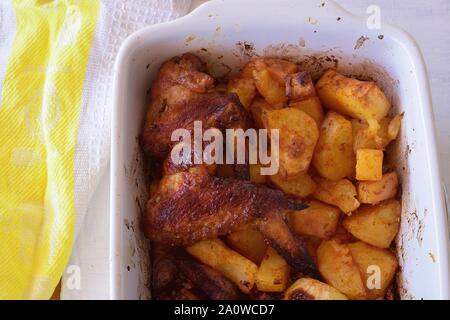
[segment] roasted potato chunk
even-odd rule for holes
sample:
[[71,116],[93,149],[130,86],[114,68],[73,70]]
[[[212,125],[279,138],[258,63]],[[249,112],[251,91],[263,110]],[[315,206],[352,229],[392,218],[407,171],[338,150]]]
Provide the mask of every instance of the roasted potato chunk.
[[244,66],[241,70],[240,74],[240,78],[251,79],[253,80],[253,71],[257,70],[256,69],[256,63],[255,63],[257,59],[253,59],[244,65]]
[[362,206],[355,212],[351,216],[347,217],[343,220],[343,225],[352,235],[361,240],[374,246],[381,248],[389,248],[392,241],[398,232],[400,224],[401,204],[396,200],[388,200],[375,206],[367,205]]
[[295,196],[300,198],[304,198],[312,194],[316,188],[316,184],[313,180],[307,173],[303,173],[293,179],[287,180],[283,178],[278,174],[270,176],[270,179],[273,184],[286,193],[291,194]]
[[339,243],[333,240],[323,241],[317,250],[318,266],[319,270],[326,282],[347,296],[352,299],[364,299],[367,293],[359,269],[354,262],[350,251],[347,245]]
[[296,64],[289,61],[283,59],[269,58],[261,58],[256,60],[256,64],[257,68],[261,69],[265,68],[268,69],[272,77],[280,83],[284,85],[286,77],[290,74],[296,73],[298,69]]
[[236,78],[229,81],[228,84],[227,91],[237,94],[242,105],[250,112],[250,106],[256,94],[256,88],[253,80],[251,79],[240,78]]
[[289,101],[289,107],[297,108],[303,111],[309,115],[315,120],[317,125],[320,126],[323,120],[324,115],[322,107],[319,99],[316,95],[314,85],[308,72],[302,71],[297,73],[286,76],[286,95]]
[[346,296],[333,287],[327,284],[317,280],[309,278],[300,278],[291,285],[286,291],[284,295],[284,300],[349,300]]
[[315,168],[321,176],[331,180],[338,180],[347,177],[353,177],[355,169],[355,156],[353,150],[353,139],[351,122],[335,112],[331,111],[326,116],[320,128],[320,136],[314,152],[314,156],[312,161]]
[[374,247],[363,242],[357,242],[355,243],[348,244],[354,262],[358,267],[362,276],[363,280],[366,285],[368,298],[374,299],[383,297],[387,288],[390,284],[394,276],[398,266],[397,260],[393,253],[388,250]]
[[383,151],[374,149],[358,149],[356,156],[356,179],[366,181],[378,181],[382,179],[383,155]]
[[256,87],[258,91],[264,98],[269,104],[275,107],[281,107],[285,105],[287,100],[285,93],[285,89],[283,85],[278,82],[272,77],[267,69],[253,71],[253,76]]
[[226,237],[226,241],[230,246],[230,247],[238,252],[255,263],[255,264],[259,265],[263,258],[265,254],[267,249],[267,245],[264,241],[262,234],[258,231],[251,228],[241,230],[231,233]]
[[383,175],[380,181],[360,181],[356,183],[357,190],[358,194],[358,199],[360,203],[368,204],[372,204],[374,205],[386,200],[396,197],[398,186],[398,178],[396,172],[391,172]]
[[296,64],[286,60],[273,58],[256,58],[247,63],[244,67],[241,72],[241,78],[253,78],[253,72],[256,70],[260,70],[264,69],[268,70],[271,76],[278,82],[284,86],[286,76],[293,73],[297,73],[297,68]]
[[294,178],[307,171],[309,167],[317,141],[319,137],[319,130],[314,120],[304,112],[294,108],[283,108],[283,109],[272,111],[267,116],[268,129],[279,129],[279,175],[286,179]]
[[304,71],[300,71],[300,72],[286,76],[285,80],[286,94],[287,98],[291,101],[297,101],[304,100],[308,98],[316,96],[314,85],[308,72]]
[[396,139],[400,130],[402,117],[402,114],[398,114],[393,118],[388,117],[384,118],[380,121],[380,129],[378,135],[380,136],[382,143],[383,147],[385,147],[391,142]]
[[268,103],[276,107],[281,107],[285,105],[287,100],[285,92],[285,79],[288,75],[297,71],[297,67],[295,64],[285,60],[268,58],[259,58],[249,62],[243,69],[240,76],[243,78],[253,79],[258,90],[258,91]]
[[289,220],[294,231],[301,235],[312,236],[325,239],[329,238],[334,235],[340,216],[340,211],[338,208],[319,202],[321,201],[312,200],[308,202],[309,208],[299,211],[292,211],[289,215]]
[[352,119],[353,139],[353,148],[355,155],[358,149],[378,149],[382,150],[384,148],[381,137],[379,136],[380,124],[375,120],[370,120],[368,124],[365,120],[356,119]]
[[358,149],[377,149],[382,150],[392,141],[396,139],[400,130],[402,115],[396,115],[394,118],[386,117],[380,120],[379,122],[373,119],[367,121],[358,119],[352,119],[353,135],[353,146],[355,155]]
[[290,103],[288,107],[296,108],[302,111],[303,111],[313,118],[316,122],[319,128],[320,127],[323,121],[324,117],[324,113],[319,98],[316,96],[315,96],[299,101]]
[[389,123],[387,132],[387,136],[391,141],[396,139],[400,130],[401,125],[401,121],[403,116],[402,114],[398,114],[393,118],[392,119]]
[[272,111],[273,111],[278,109],[274,107],[267,103],[265,100],[257,97],[251,105],[250,108],[251,113],[257,127],[262,129],[267,128],[267,115]]
[[359,201],[356,198],[357,193],[354,185],[348,179],[344,179],[337,181],[333,181],[329,180],[319,177],[315,177],[314,180],[318,186],[313,194],[314,198],[326,203],[339,207],[344,213],[348,214],[353,211],[357,209],[360,205]]
[[386,116],[391,108],[391,104],[379,87],[373,81],[362,81],[343,76],[334,70],[328,70],[322,76],[316,84],[316,90],[319,97],[323,104],[328,108],[354,118],[365,120],[373,119],[380,120]]
[[255,283],[256,275],[258,271],[257,265],[250,260],[229,248],[219,239],[201,241],[191,246],[186,248],[187,252],[203,263],[218,271],[237,285],[240,290],[245,293],[249,293]]
[[286,288],[289,280],[290,272],[290,268],[286,261],[282,257],[278,255],[276,251],[270,247],[268,247],[263,259],[258,270],[256,280],[256,285],[259,290],[265,292],[283,292]]

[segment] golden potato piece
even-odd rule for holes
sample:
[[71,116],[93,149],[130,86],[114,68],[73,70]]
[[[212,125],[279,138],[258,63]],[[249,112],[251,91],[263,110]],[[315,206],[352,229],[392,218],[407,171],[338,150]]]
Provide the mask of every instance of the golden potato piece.
[[267,115],[272,111],[276,110],[278,109],[274,107],[267,103],[264,99],[258,98],[256,98],[251,105],[250,108],[251,113],[257,127],[262,129],[267,128]]
[[353,141],[353,148],[355,155],[358,149],[378,149],[382,150],[384,148],[382,140],[379,135],[380,125],[376,120],[370,120],[369,124],[364,120],[356,119],[352,119]]
[[355,212],[351,216],[347,217],[343,220],[343,226],[355,237],[367,243],[380,248],[389,248],[392,241],[398,232],[400,224],[401,204],[396,200],[388,200],[378,205],[366,205],[362,206]]
[[293,63],[283,59],[269,58],[256,58],[247,63],[244,67],[241,72],[241,78],[253,78],[253,70],[260,70],[264,69],[268,70],[271,76],[284,87],[285,81],[286,76],[293,73],[297,72],[297,65]]
[[240,78],[251,79],[253,80],[253,71],[257,70],[256,69],[256,63],[255,65],[256,59],[254,59],[245,64],[240,73]]
[[400,130],[402,115],[400,114],[392,118],[388,117],[382,118],[379,122],[373,119],[368,121],[368,123],[364,120],[352,119],[353,135],[353,146],[355,155],[358,149],[377,149],[382,150],[392,141],[396,139]]
[[352,299],[362,299],[366,297],[366,290],[359,269],[355,264],[351,255],[351,252],[346,244],[340,244],[333,240],[323,241],[317,250],[318,266],[319,270],[326,282],[347,296]]
[[383,151],[374,149],[358,149],[356,156],[356,179],[366,181],[378,181],[382,179],[383,155]]
[[355,169],[355,156],[353,150],[353,138],[351,122],[335,112],[331,111],[326,116],[320,128],[320,136],[315,149],[312,162],[315,168],[321,176],[331,180],[338,180],[347,177],[353,177]]
[[368,298],[374,299],[383,297],[394,276],[398,266],[397,259],[391,251],[374,247],[363,242],[358,242],[354,243],[348,244],[354,263],[358,266],[367,290]]
[[230,247],[238,252],[255,263],[259,265],[263,258],[265,254],[267,249],[267,245],[264,241],[262,234],[258,231],[251,228],[241,230],[231,233],[226,237],[226,241],[230,246]]
[[391,141],[396,139],[400,130],[401,125],[401,121],[403,116],[402,114],[398,114],[390,121],[388,126],[387,135],[388,137]]
[[315,200],[308,201],[309,208],[299,211],[293,211],[289,213],[289,221],[294,231],[301,235],[312,236],[325,239],[329,238],[335,234],[340,216],[340,210],[336,207],[325,204]]
[[395,197],[397,193],[398,185],[398,178],[396,172],[391,172],[383,175],[381,180],[377,181],[360,181],[356,183],[357,190],[358,194],[358,199],[360,203],[371,204],[375,205],[381,202]]
[[238,78],[234,78],[236,79],[232,79],[228,82],[227,91],[237,94],[242,105],[250,112],[250,106],[256,94],[256,88],[253,79]]
[[276,251],[270,247],[268,247],[263,259],[258,270],[256,280],[256,285],[259,290],[265,292],[283,292],[286,288],[289,280],[290,272],[290,268],[286,261],[279,255],[278,255]]
[[334,181],[328,180],[324,178],[319,177],[315,177],[314,180],[318,186],[313,195],[317,199],[323,202],[339,207],[344,213],[348,214],[353,211],[357,209],[360,205],[359,201],[356,198],[357,193],[354,185],[347,179],[343,179],[338,181]]
[[324,115],[322,107],[319,99],[316,95],[315,89],[309,73],[305,71],[302,71],[297,73],[293,74],[287,76],[285,81],[286,83],[286,95],[289,101],[289,107],[296,108],[303,111],[312,117],[316,122],[319,127],[323,120]]
[[256,87],[258,91],[264,98],[269,104],[275,107],[281,107],[285,105],[287,100],[285,94],[285,90],[284,86],[271,77],[270,72],[266,69],[253,71],[253,77]]
[[258,268],[253,262],[227,247],[221,240],[216,239],[201,241],[191,246],[186,248],[187,252],[203,263],[222,273],[223,275],[235,283],[242,292],[249,293],[254,285]]
[[285,80],[286,94],[289,101],[298,101],[307,99],[316,96],[315,88],[309,73],[306,71],[300,71],[300,72],[286,76]]
[[386,147],[391,142],[396,139],[400,130],[402,117],[402,114],[398,114],[393,118],[388,117],[384,118],[380,121],[380,129],[378,133],[381,139],[383,147]]
[[391,108],[391,104],[384,94],[374,82],[370,81],[361,81],[344,76],[333,70],[328,70],[322,76],[316,84],[316,90],[319,97],[323,104],[328,108],[354,118],[365,120],[373,119],[380,120],[386,116]]
[[[272,111],[267,116],[267,124],[269,129],[279,129],[279,175],[283,178],[287,179],[296,177],[308,170],[319,135],[319,130],[314,120],[304,112],[294,108],[283,108],[283,109]],[[275,151],[272,148],[272,153]]]
[[312,194],[316,188],[316,184],[313,180],[307,173],[303,173],[293,179],[287,180],[283,178],[278,174],[270,176],[270,179],[272,183],[284,192],[302,198],[304,198]]
[[255,183],[266,183],[267,181],[268,176],[265,175],[261,175],[261,165],[259,164],[251,164],[249,165],[250,181],[251,181]]
[[288,107],[296,108],[302,111],[303,111],[309,115],[315,120],[318,127],[320,127],[323,121],[324,117],[324,113],[319,98],[316,96],[315,96],[299,101],[290,103]]
[[274,79],[275,79],[280,83],[284,85],[286,77],[290,74],[297,73],[298,69],[296,64],[291,62],[284,59],[268,58],[263,58],[261,59],[257,59],[256,64],[257,68],[267,68]]
[[300,278],[291,285],[286,291],[284,295],[284,300],[349,300],[346,296],[333,287],[327,284],[317,280],[309,278]]
[[[392,120],[393,119],[389,117],[385,117],[379,121],[379,129],[377,133],[378,136],[380,140],[380,143],[382,147],[383,148],[389,144],[392,140],[389,138],[388,134],[388,130],[389,124]],[[380,149],[382,148],[377,148]]]

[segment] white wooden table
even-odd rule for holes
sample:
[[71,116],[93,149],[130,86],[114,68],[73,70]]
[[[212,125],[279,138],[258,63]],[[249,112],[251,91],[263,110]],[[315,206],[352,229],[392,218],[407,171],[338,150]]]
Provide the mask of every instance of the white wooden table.
[[[366,15],[366,10],[369,5],[376,4],[381,8],[382,21],[391,23],[401,27],[413,35],[419,44],[425,57],[431,84],[437,136],[441,163],[442,181],[450,188],[450,30],[450,0],[431,0],[427,1],[419,0],[335,0],[349,11],[361,15]],[[109,245],[109,174],[103,178],[95,197],[94,196],[84,223],[82,234],[84,238],[83,247],[78,246],[78,259],[70,262],[84,266],[81,271],[82,281],[81,289],[69,292],[62,287],[62,298],[95,299],[109,299],[109,274],[108,267]],[[193,0],[192,9],[193,9],[207,0]]]

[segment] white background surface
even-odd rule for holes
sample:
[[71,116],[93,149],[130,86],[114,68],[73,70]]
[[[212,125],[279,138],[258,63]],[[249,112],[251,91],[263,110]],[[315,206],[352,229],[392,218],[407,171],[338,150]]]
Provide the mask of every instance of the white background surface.
[[[426,61],[431,84],[437,136],[441,163],[442,180],[450,188],[450,56],[450,0],[360,0],[335,0],[349,11],[361,15],[366,15],[366,8],[373,4],[380,6],[382,22],[388,22],[401,27],[413,35],[421,48]],[[109,244],[109,174],[102,180],[89,208],[82,231],[91,241],[92,245],[83,252],[82,257],[89,267],[81,270],[82,280],[81,287],[76,296],[83,299],[107,299],[109,295],[109,277],[108,266]],[[192,7],[193,9],[206,0],[194,0]]]

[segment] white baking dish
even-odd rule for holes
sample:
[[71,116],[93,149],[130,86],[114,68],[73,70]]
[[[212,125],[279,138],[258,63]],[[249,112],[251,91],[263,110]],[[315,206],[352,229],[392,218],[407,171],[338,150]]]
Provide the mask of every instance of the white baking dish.
[[139,152],[138,137],[146,107],[146,93],[157,70],[164,60],[187,51],[195,52],[204,57],[216,75],[224,74],[227,70],[241,65],[253,54],[280,56],[302,61],[302,66],[315,74],[338,61],[338,68],[345,73],[375,79],[393,101],[395,112],[405,112],[400,140],[390,151],[401,178],[403,193],[403,207],[401,229],[397,240],[398,254],[401,267],[398,278],[401,297],[405,299],[450,299],[447,219],[441,187],[433,123],[429,85],[422,56],[414,40],[407,33],[382,23],[380,30],[366,28],[366,18],[353,16],[331,1],[295,0],[219,0],[206,3],[184,18],[168,23],[148,27],[130,36],[122,46],[117,60],[115,73],[114,110],[112,135],[111,196],[111,299],[136,299],[150,297],[148,288],[150,265],[148,255],[149,247],[139,228],[140,215],[147,196],[143,179],[142,160]]

